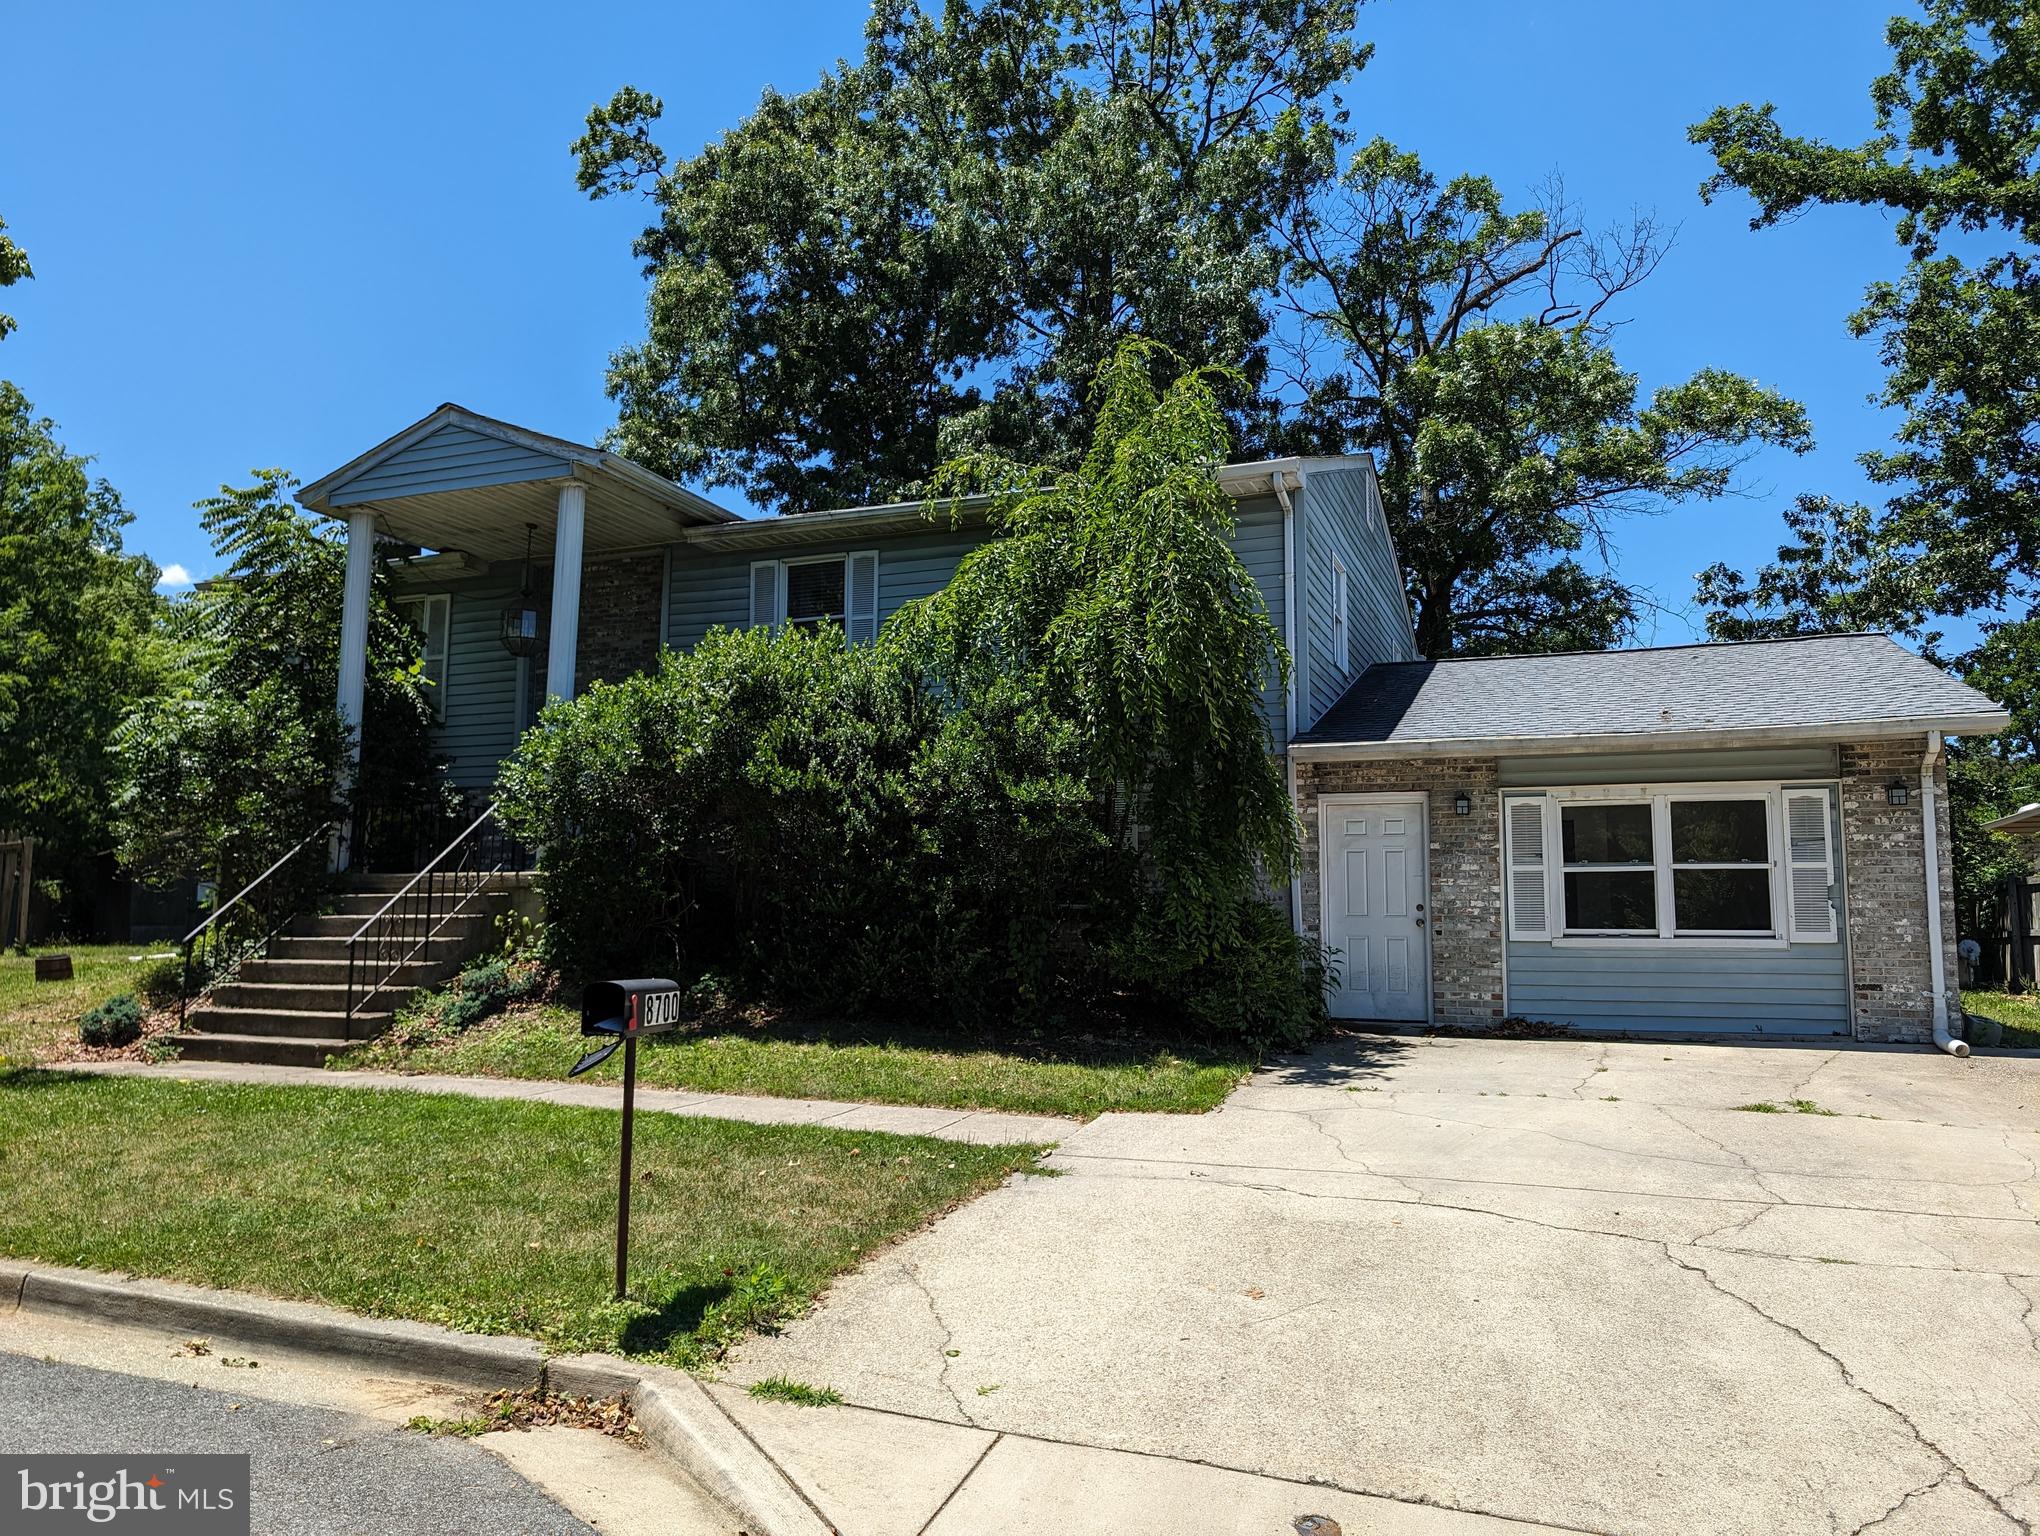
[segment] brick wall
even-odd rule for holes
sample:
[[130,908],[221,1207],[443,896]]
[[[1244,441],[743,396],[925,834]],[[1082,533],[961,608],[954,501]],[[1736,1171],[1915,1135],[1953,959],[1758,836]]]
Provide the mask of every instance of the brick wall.
[[656,666],[661,639],[660,603],[664,587],[664,555],[655,550],[589,561],[583,566],[580,603],[580,628],[576,652],[576,693],[597,679],[615,681]]
[[[1297,806],[1303,829],[1301,884],[1302,928],[1307,937],[1321,940],[1319,857],[1319,796],[1340,793],[1429,792],[1429,828],[1431,977],[1434,1019],[1437,1023],[1479,1027],[1495,1024],[1503,1015],[1503,923],[1496,766],[1491,757],[1387,762],[1298,762]],[[1453,813],[1453,800],[1461,791],[1470,796],[1474,810],[1464,818]]]
[[[1919,772],[1926,741],[1922,736],[1843,746],[1840,753],[1840,785],[1851,968],[1857,1039],[1876,1041],[1923,1041],[1931,1038],[1932,996],[1927,941],[1923,829]],[[1951,1011],[1957,1006],[1955,987],[1957,975],[1945,758],[1937,767],[1935,796],[1941,865],[1939,883],[1945,973]],[[1907,806],[1890,806],[1885,787],[1896,778],[1911,790]]]

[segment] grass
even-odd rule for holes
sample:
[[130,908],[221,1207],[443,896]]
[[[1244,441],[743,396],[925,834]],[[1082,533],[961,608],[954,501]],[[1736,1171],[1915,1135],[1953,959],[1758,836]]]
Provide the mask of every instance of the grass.
[[[647,1087],[1059,1115],[1083,1119],[1114,1110],[1198,1113],[1215,1107],[1253,1066],[1245,1051],[1199,1053],[1189,1049],[1077,1039],[1050,1048],[1037,1042],[991,1041],[962,1043],[940,1034],[896,1031],[879,1038],[853,1027],[775,1022],[761,1026],[737,1025],[647,1039],[639,1050],[639,1081]],[[576,1014],[556,1005],[519,1008],[448,1040],[406,1047],[390,1037],[335,1061],[335,1067],[559,1080],[585,1049]],[[586,1075],[589,1081],[620,1081],[620,1055]]]
[[2040,1050],[2040,996],[2033,993],[2016,994],[2001,992],[1965,990],[1961,995],[1963,1010],[1998,1021],[2003,1029],[2002,1047]]
[[61,1041],[73,1040],[80,1015],[118,993],[133,991],[150,963],[130,958],[153,948],[147,944],[43,946],[40,953],[68,953],[73,959],[74,978],[67,982],[35,982],[33,957],[0,952],[0,1067],[28,1065],[47,1056]]
[[603,1350],[700,1367],[743,1330],[801,1309],[831,1278],[876,1248],[1034,1161],[1033,1147],[976,1147],[916,1138],[647,1115],[636,1126],[630,1301],[612,1302],[618,1116],[612,1111],[440,1095],[76,1077],[50,1072],[0,1074],[0,1156],[9,1196],[0,1206],[0,1253],[57,1264],[144,1274],[494,1333],[528,1334],[559,1350]]
[[819,1407],[839,1405],[843,1400],[839,1392],[829,1387],[815,1387],[780,1375],[755,1382],[748,1389],[749,1396],[757,1399],[795,1404],[800,1406]]
[[1782,1105],[1767,1101],[1759,1101],[1732,1107],[1736,1110],[1743,1112],[1774,1114],[1791,1113],[1831,1117],[1836,1117],[1838,1112],[1822,1107],[1815,1101],[1803,1098],[1793,1098]]

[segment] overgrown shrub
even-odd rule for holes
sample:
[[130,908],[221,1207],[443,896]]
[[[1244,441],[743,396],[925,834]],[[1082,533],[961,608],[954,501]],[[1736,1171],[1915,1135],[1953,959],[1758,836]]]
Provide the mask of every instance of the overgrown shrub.
[[1259,893],[1289,879],[1297,831],[1259,702],[1288,664],[1250,576],[1229,546],[1230,505],[1211,474],[1227,444],[1211,381],[1194,373],[1157,392],[1153,349],[1132,348],[1103,374],[1097,444],[1079,472],[1058,476],[984,460],[951,468],[950,490],[994,489],[996,537],[966,557],[947,589],[898,613],[871,646],[849,646],[838,629],[713,632],[692,653],[665,655],[659,671],[552,704],[503,773],[504,819],[541,853],[549,957],[571,973],[724,970],[752,990],[838,1009],[1050,1029],[1114,1012],[1254,1040],[1298,1040],[1322,1022],[1321,967]]
[[140,1038],[142,1011],[135,998],[128,994],[119,994],[90,1010],[80,1019],[79,1038],[84,1045],[103,1048],[125,1047]]
[[152,960],[146,963],[136,978],[136,990],[141,999],[151,1008],[162,1009],[170,1007],[178,1001],[183,981],[183,962],[181,957],[172,956]]

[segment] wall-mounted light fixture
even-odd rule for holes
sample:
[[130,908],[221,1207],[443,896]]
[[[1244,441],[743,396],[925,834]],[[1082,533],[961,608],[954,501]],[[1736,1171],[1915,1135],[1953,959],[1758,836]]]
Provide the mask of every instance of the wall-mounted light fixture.
[[1455,795],[1453,804],[1455,815],[1462,817],[1470,815],[1471,807],[1470,796],[1463,791]]
[[1886,786],[1887,801],[1893,807],[1904,807],[1910,803],[1910,789],[1907,783],[1900,779],[1895,779]]

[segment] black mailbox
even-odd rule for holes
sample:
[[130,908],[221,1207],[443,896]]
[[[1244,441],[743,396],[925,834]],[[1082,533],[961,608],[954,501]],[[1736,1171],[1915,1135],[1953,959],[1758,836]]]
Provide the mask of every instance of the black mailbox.
[[581,1032],[585,1035],[632,1036],[677,1030],[682,1020],[684,992],[675,981],[663,978],[641,978],[637,979],[597,981],[584,985]]

